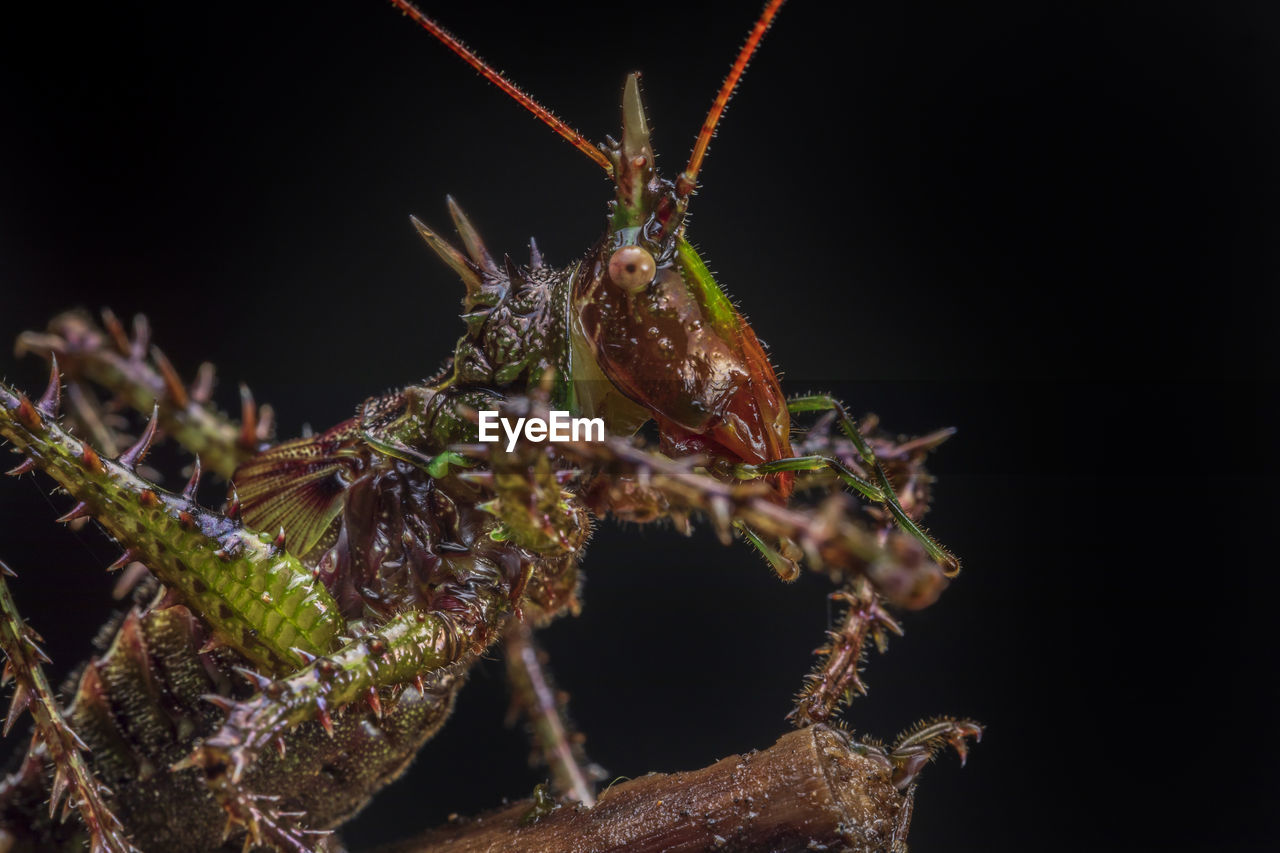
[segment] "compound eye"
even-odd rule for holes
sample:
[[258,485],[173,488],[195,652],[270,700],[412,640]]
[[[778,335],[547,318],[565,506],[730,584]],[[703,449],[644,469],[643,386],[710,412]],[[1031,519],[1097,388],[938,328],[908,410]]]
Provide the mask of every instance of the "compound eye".
[[656,264],[651,254],[641,246],[629,245],[618,249],[611,256],[608,265],[608,275],[613,282],[629,292],[636,293],[646,288],[653,280],[656,270]]

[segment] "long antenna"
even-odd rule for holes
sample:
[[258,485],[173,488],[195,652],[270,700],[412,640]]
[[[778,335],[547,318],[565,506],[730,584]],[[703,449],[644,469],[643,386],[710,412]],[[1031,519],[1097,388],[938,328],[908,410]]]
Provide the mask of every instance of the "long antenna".
[[598,164],[612,177],[614,168],[608,157],[586,138],[557,117],[479,57],[457,38],[407,0],[391,0],[393,6],[415,21],[487,79],[550,127],[557,133]]
[[682,197],[689,197],[696,187],[697,176],[718,123],[725,109],[748,65],[750,60],[785,0],[769,0],[746,40],[714,100],[711,108],[703,123],[690,157],[689,163],[677,182],[676,191]]

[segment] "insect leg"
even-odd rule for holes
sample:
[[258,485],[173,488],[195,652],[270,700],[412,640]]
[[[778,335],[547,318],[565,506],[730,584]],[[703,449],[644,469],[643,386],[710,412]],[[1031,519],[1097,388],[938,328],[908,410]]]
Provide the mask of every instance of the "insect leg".
[[39,466],[78,502],[61,520],[92,516],[126,549],[114,569],[139,559],[152,573],[206,619],[221,642],[236,649],[256,664],[273,671],[294,667],[299,659],[295,646],[316,655],[328,652],[345,624],[330,593],[273,534],[248,531],[239,520],[237,501],[232,497],[225,514],[210,511],[195,503],[193,483],[180,495],[168,494],[135,472],[156,431],[155,415],[140,441],[115,460],[103,459],[91,446],[71,436],[56,423],[60,384],[56,374],[38,404],[0,382],[0,435],[28,459],[14,470],[18,473]]
[[527,719],[536,748],[535,752],[550,769],[552,785],[557,794],[566,796],[589,807],[595,805],[595,784],[605,776],[604,771],[588,759],[582,746],[583,739],[573,728],[566,712],[566,698],[557,690],[547,667],[546,656],[534,637],[532,628],[525,622],[513,622],[505,637],[506,667],[513,694],[513,713],[520,713]]
[[900,734],[886,755],[895,764],[894,781],[899,790],[908,790],[915,782],[923,768],[932,761],[948,746],[955,750],[963,766],[967,759],[969,738],[973,738],[975,742],[980,742],[985,728],[974,720],[949,717],[941,717],[931,720],[921,721]]
[[214,379],[212,364],[203,363],[193,384],[185,384],[161,349],[150,344],[150,328],[143,314],[135,317],[132,337],[111,311],[104,311],[102,327],[83,312],[68,312],[53,319],[47,332],[25,332],[18,337],[15,350],[20,354],[30,352],[58,360],[68,379],[72,413],[104,452],[111,452],[96,405],[89,401],[80,383],[96,384],[134,410],[148,415],[158,405],[161,428],[185,449],[200,456],[206,469],[228,479],[241,462],[257,453],[271,436],[273,417],[270,405],[257,406],[247,388],[241,385],[241,421],[237,423],[213,408],[210,402]]
[[63,804],[64,814],[74,806],[88,831],[92,850],[107,853],[138,853],[127,837],[120,823],[105,802],[106,789],[94,776],[83,755],[88,748],[65,720],[41,666],[48,659],[38,644],[39,638],[20,616],[5,579],[16,575],[0,560],[0,646],[5,656],[4,681],[12,678],[16,686],[3,730],[6,735],[23,711],[29,708],[35,721],[35,734],[30,749],[33,753],[42,749],[55,766],[50,800],[50,816]]
[[838,460],[822,456],[813,456],[788,459],[751,466],[754,473],[765,474],[777,471],[798,470],[831,469],[849,486],[869,498],[883,503],[902,529],[919,541],[933,559],[943,566],[950,576],[960,571],[959,560],[932,537],[903,509],[896,492],[882,464],[854,421],[840,402],[830,395],[815,395],[791,400],[788,404],[790,412],[835,411],[840,428],[853,444],[872,477],[868,479],[859,476]]
[[[763,540],[794,543],[796,558],[805,557],[810,567],[847,580],[865,574],[876,589],[894,604],[916,610],[933,602],[946,584],[941,569],[914,539],[894,529],[884,538],[856,521],[856,508],[850,496],[838,491],[813,507],[788,507],[779,505],[764,482],[725,481],[697,469],[697,459],[674,460],[615,436],[600,442],[559,442],[554,445],[565,459],[597,474],[586,487],[586,501],[596,515],[615,514],[628,520],[649,521],[668,516],[679,523],[695,512],[707,515],[723,542],[730,544],[740,523]],[[492,444],[457,446],[460,453],[488,459]]]
[[509,606],[507,592],[497,587],[471,587],[470,610],[460,613],[412,610],[400,614],[329,655],[313,659],[307,665],[278,680],[245,669],[240,672],[258,687],[258,692],[242,703],[219,697],[206,697],[228,710],[227,722],[181,765],[204,767],[212,780],[225,775],[235,784],[259,754],[294,726],[316,720],[332,736],[334,713],[355,702],[366,703],[378,717],[382,712],[383,689],[415,685],[421,694],[423,679],[453,670],[454,665],[469,662],[487,647]]
[[866,688],[861,678],[860,669],[865,658],[866,641],[870,638],[882,653],[887,646],[887,633],[902,634],[902,629],[883,607],[879,596],[865,578],[857,578],[844,589],[832,595],[832,599],[847,605],[848,609],[839,627],[828,633],[828,644],[817,651],[824,656],[823,661],[806,677],[804,686],[797,698],[796,706],[788,716],[797,727],[826,722],[856,695],[865,695]]
[[[269,842],[278,849],[297,853],[312,849],[314,831],[298,825],[305,816],[276,810],[273,796],[252,791],[260,782],[278,789],[280,769],[288,761],[285,744],[302,745],[302,759],[328,734],[335,750],[349,749],[351,743],[368,742],[370,726],[391,724],[406,701],[415,707],[408,712],[420,716],[426,708],[439,725],[451,707],[454,664],[464,665],[483,649],[491,635],[483,619],[501,620],[493,610],[506,603],[505,596],[480,596],[479,611],[466,615],[413,611],[401,614],[330,655],[312,659],[308,665],[278,680],[244,669],[237,670],[259,689],[252,697],[238,702],[216,694],[203,697],[227,713],[223,726],[171,769],[202,768],[209,788],[230,817],[230,824],[245,827],[249,840]],[[417,696],[409,701],[395,689],[415,690]],[[304,724],[315,726],[314,732],[290,731]],[[377,721],[362,718],[371,711]]]

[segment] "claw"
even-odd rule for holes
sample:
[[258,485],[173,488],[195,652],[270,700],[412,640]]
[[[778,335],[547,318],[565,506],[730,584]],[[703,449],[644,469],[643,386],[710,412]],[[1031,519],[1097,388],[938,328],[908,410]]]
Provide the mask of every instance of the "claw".
[[894,776],[895,783],[902,790],[913,782],[923,767],[932,760],[944,746],[949,745],[958,753],[962,766],[966,763],[968,752],[968,737],[980,742],[983,732],[981,724],[971,720],[944,718],[931,722],[921,723],[899,736],[888,757],[899,767]]

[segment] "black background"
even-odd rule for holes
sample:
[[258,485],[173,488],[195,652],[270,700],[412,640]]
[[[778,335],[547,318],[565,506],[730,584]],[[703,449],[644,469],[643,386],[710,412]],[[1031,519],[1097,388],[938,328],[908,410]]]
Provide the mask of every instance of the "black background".
[[[922,715],[950,712],[984,719],[990,731],[963,771],[950,756],[927,773],[920,792],[912,850],[1139,849],[1252,850],[1270,846],[1275,656],[1260,641],[1270,623],[1272,434],[1262,417],[1274,394],[1278,29],[1262,4],[851,4],[845,10],[800,1],[781,13],[712,147],[689,233],[784,369],[789,392],[828,388],[905,433],[959,426],[932,466],[940,480],[931,526],[966,562],[966,571],[933,609],[904,617],[908,634],[868,668],[872,693],[848,714],[857,729],[887,737]],[[430,375],[453,346],[460,286],[409,229],[408,213],[445,227],[444,193],[459,198],[495,250],[522,254],[530,233],[556,264],[576,258],[602,231],[609,188],[600,171],[381,2],[109,4],[5,12],[0,167],[0,341],[73,305],[150,314],[159,344],[188,376],[204,358],[219,364],[223,406],[243,378],[281,414],[281,436],[344,419],[365,396]],[[592,756],[618,775],[691,768],[773,741],[830,614],[819,577],[784,588],[745,548],[604,524],[587,557],[586,611],[545,633]],[[430,11],[591,138],[616,131],[623,75],[641,69],[661,167],[674,174],[756,8],[752,4],[443,6]],[[479,666],[448,727],[346,835],[363,846],[528,793],[535,782],[520,734],[506,730],[500,666]],[[0,554],[20,571],[14,592],[64,667],[82,656],[106,611],[112,546],[92,529],[72,536],[51,522],[64,503],[28,477],[0,488]],[[40,366],[3,356],[3,374],[33,391],[43,386]]]

